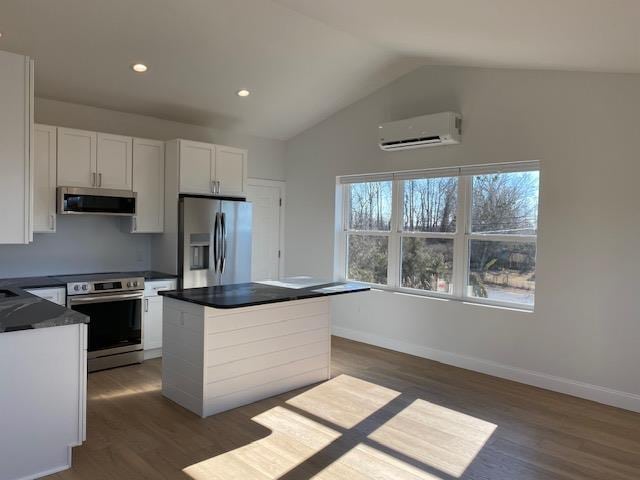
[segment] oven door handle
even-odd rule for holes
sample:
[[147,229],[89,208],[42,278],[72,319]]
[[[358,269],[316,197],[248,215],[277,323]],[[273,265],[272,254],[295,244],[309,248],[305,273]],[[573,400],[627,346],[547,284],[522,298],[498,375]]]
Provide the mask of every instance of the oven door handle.
[[125,300],[134,299],[143,299],[143,293],[141,292],[139,293],[118,294],[110,295],[87,296],[77,297],[73,297],[69,298],[69,306],[83,304],[100,303],[121,301]]

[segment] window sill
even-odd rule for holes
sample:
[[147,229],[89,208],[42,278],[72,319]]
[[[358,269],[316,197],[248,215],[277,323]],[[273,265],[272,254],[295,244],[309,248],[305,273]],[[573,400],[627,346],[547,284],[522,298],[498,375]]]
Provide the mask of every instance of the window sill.
[[530,306],[521,304],[516,304],[505,302],[497,302],[467,297],[463,298],[457,297],[447,294],[435,292],[423,292],[418,290],[387,287],[383,285],[375,284],[364,282],[359,282],[355,280],[342,280],[345,281],[351,281],[367,285],[371,288],[372,291],[392,294],[437,301],[452,302],[477,307],[494,308],[502,310],[507,310],[522,313],[534,313],[535,305]]

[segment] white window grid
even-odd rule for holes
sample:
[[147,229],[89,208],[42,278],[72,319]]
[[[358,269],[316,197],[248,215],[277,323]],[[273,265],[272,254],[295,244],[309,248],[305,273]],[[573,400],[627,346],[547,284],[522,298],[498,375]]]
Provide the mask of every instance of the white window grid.
[[[469,281],[470,244],[472,240],[518,243],[531,243],[535,245],[537,258],[537,234],[501,234],[472,232],[471,219],[472,184],[473,174],[458,175],[456,225],[456,232],[423,232],[403,230],[404,200],[404,180],[385,178],[378,180],[374,176],[368,181],[390,181],[392,185],[392,199],[391,226],[389,231],[351,229],[349,225],[351,208],[350,201],[350,183],[338,184],[339,193],[336,200],[342,203],[340,232],[338,248],[337,277],[341,280],[365,283],[375,288],[424,296],[497,306],[514,307],[526,310],[533,310],[533,305],[521,303],[491,300],[486,298],[470,295],[467,288]],[[453,239],[453,256],[452,289],[451,293],[417,289],[401,286],[401,241],[406,237],[433,239]],[[348,235],[383,237],[388,238],[387,284],[381,284],[366,282],[348,278]],[[423,177],[417,176],[414,178],[434,178],[433,174]],[[525,171],[534,171],[538,169],[531,168]]]

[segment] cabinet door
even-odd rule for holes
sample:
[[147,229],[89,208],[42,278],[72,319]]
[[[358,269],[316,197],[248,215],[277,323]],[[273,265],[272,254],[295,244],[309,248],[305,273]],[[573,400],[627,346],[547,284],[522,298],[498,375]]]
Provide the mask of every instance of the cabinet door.
[[136,204],[136,215],[133,219],[132,226],[132,233],[145,233],[162,232],[164,225],[164,180],[165,176],[164,169],[164,142],[134,138],[133,143],[133,191],[137,193]]
[[0,244],[27,244],[32,238],[31,168],[30,148],[32,129],[32,113],[33,97],[31,79],[31,63],[28,58],[21,55],[0,51],[0,206]]
[[179,142],[179,152],[180,164],[179,169],[180,183],[180,193],[192,193],[209,195],[213,193],[212,181],[215,177],[215,146],[211,144],[181,140]]
[[219,194],[227,196],[246,196],[247,171],[247,150],[224,146],[216,145],[215,166],[215,178],[219,183]]
[[145,297],[144,300],[143,333],[143,349],[146,350],[158,348],[162,348],[162,317],[163,311],[162,296],[156,296],[154,297]]
[[132,138],[123,136],[99,133],[97,135],[97,161],[98,187],[108,189],[113,189],[132,190]]
[[96,179],[96,156],[97,134],[94,132],[64,128],[57,128],[57,146],[58,150],[57,159],[57,186],[85,187],[93,187],[97,186]]
[[56,143],[56,127],[44,125],[34,125],[34,150],[33,154],[34,174],[34,232],[55,232],[56,226],[56,156],[57,150]]

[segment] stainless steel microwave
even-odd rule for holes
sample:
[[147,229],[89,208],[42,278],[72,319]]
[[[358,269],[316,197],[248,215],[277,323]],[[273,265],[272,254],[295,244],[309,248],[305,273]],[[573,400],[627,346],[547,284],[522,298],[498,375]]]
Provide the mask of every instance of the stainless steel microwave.
[[80,214],[101,215],[132,216],[136,214],[136,192],[125,190],[120,190],[93,188],[58,187],[57,192],[57,214]]

